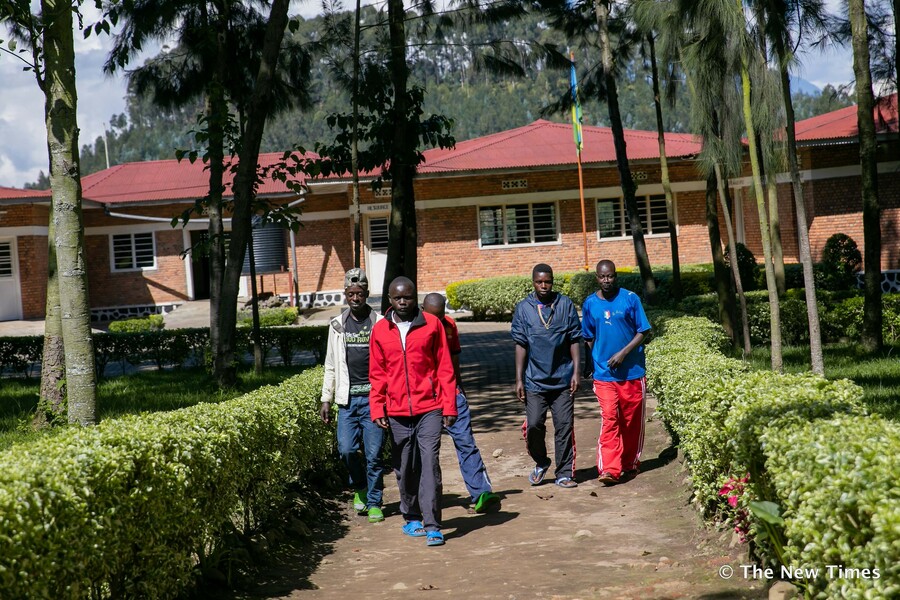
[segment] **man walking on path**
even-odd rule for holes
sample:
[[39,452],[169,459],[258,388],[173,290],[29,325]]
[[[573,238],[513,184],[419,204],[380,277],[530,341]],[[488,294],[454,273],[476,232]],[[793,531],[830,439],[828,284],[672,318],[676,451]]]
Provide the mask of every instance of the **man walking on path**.
[[458,415],[455,423],[447,429],[455,445],[461,473],[476,513],[492,512],[500,509],[500,497],[493,493],[492,486],[479,450],[476,445],[471,424],[471,415],[467,398],[462,385],[459,358],[461,351],[458,329],[454,320],[445,314],[445,297],[438,293],[430,293],[423,299],[423,310],[439,319],[444,328],[456,380],[456,407]]
[[370,345],[371,353],[369,375],[372,387],[369,400],[372,420],[383,429],[390,427],[393,446],[392,457],[400,494],[400,509],[406,522],[402,529],[405,534],[415,537],[425,536],[427,545],[438,546],[444,543],[441,527],[441,507],[442,483],[439,456],[442,427],[451,427],[456,419],[455,378],[449,350],[442,325],[438,319],[418,309],[416,287],[409,278],[399,277],[390,282],[389,293],[391,307],[373,329]]
[[540,485],[552,463],[547,454],[545,438],[547,410],[551,410],[555,432],[556,485],[565,488],[577,487],[575,480],[574,396],[580,381],[580,350],[581,328],[574,304],[568,297],[553,291],[553,272],[550,266],[542,263],[535,266],[532,275],[534,292],[516,305],[510,331],[515,342],[516,394],[519,400],[525,403],[526,411],[525,437],[528,453],[536,464],[529,477],[530,485]]
[[[385,434],[371,419],[369,404],[369,341],[374,324],[383,317],[366,304],[369,293],[366,275],[361,269],[355,268],[346,272],[344,280],[345,294],[349,308],[331,320],[328,332],[324,379],[322,388],[320,414],[323,421],[329,423],[332,416],[331,402],[337,404],[337,431],[338,451],[349,472],[350,484],[354,491],[353,506],[359,514],[367,514],[369,522],[384,521],[382,506],[384,468],[381,457]],[[361,445],[365,456],[365,466],[359,456]]]
[[600,289],[583,303],[583,336],[591,352],[594,368],[594,390],[600,404],[601,416],[601,429],[597,451],[599,481],[607,485],[613,485],[625,478],[631,479],[638,474],[643,443],[645,400],[645,356],[642,344],[651,327],[638,296],[629,290],[622,290],[618,287],[616,268],[612,261],[602,259],[597,265],[596,274]]

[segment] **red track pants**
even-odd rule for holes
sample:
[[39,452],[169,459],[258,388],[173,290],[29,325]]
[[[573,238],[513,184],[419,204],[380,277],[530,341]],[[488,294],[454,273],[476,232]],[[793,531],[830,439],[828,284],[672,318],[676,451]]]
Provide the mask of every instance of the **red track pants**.
[[625,471],[638,468],[643,444],[645,412],[645,378],[620,382],[594,381],[594,391],[599,401],[601,413],[601,432],[598,440],[597,453],[598,472],[607,472],[617,478]]

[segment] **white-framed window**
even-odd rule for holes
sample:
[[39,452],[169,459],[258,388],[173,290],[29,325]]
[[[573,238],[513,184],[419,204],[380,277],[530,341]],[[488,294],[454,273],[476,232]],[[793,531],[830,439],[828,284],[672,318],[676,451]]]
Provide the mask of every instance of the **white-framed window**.
[[558,210],[555,202],[489,206],[479,207],[479,221],[480,247],[486,247],[531,244],[558,243],[559,237]]
[[149,270],[156,268],[155,251],[155,240],[152,231],[147,233],[115,234],[110,236],[111,254],[111,270],[115,272],[124,271]]
[[[621,238],[631,236],[631,230],[622,198],[597,199],[597,230],[599,239]],[[643,231],[645,235],[669,234],[665,195],[636,196]]]

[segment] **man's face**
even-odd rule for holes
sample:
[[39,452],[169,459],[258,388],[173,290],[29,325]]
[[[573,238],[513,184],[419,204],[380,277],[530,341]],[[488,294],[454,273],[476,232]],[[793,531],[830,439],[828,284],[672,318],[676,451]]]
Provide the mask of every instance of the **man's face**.
[[551,297],[553,284],[553,275],[550,273],[536,273],[533,277],[533,286],[537,297],[542,303]]
[[613,292],[617,287],[617,274],[614,267],[605,264],[600,266],[597,272],[597,280],[601,289],[604,294]]
[[415,288],[405,283],[401,283],[390,286],[389,294],[390,302],[393,309],[401,319],[408,320],[414,316],[416,312],[416,304],[417,300]]
[[348,305],[352,310],[356,310],[360,308],[365,304],[369,294],[368,290],[358,285],[352,285],[345,289],[345,295]]

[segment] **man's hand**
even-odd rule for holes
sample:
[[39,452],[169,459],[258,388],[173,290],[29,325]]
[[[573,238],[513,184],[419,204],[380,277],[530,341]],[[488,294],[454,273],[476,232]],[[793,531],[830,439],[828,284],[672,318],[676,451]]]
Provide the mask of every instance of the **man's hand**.
[[320,416],[323,422],[327,424],[331,421],[331,402],[322,402],[320,409]]
[[613,355],[607,362],[610,369],[615,369],[622,365],[627,355],[624,350],[622,350]]
[[515,385],[515,390],[516,396],[520,402],[525,402],[525,392],[524,385],[522,381],[517,381]]
[[389,425],[388,426],[388,421],[386,417],[381,417],[374,420],[375,424],[379,427],[383,429],[388,429]]
[[574,396],[578,389],[580,382],[580,375],[576,371],[573,376],[570,382],[570,393]]
[[443,424],[445,428],[449,428],[450,427],[456,422],[457,418],[457,416],[451,416],[447,415],[449,416],[443,416]]

